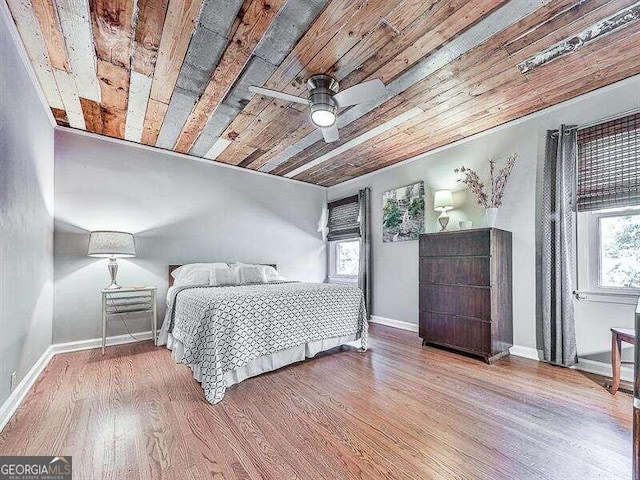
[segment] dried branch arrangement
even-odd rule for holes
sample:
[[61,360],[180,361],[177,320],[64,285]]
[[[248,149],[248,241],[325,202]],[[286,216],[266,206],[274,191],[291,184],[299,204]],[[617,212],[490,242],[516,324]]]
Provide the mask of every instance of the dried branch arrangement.
[[496,161],[492,159],[488,160],[490,173],[490,195],[484,192],[485,185],[476,171],[464,166],[454,169],[454,173],[462,173],[464,177],[457,180],[466,184],[469,189],[476,197],[478,204],[486,209],[491,208],[497,208],[501,206],[503,201],[504,191],[517,159],[517,152],[507,158],[506,165],[496,173]]

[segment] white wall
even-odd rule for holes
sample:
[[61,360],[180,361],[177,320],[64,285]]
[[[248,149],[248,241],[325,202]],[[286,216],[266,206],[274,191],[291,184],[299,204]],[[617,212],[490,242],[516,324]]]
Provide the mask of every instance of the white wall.
[[[157,285],[163,306],[167,287],[167,265],[199,261],[235,261],[276,263],[286,278],[311,281],[323,281],[325,277],[325,246],[317,227],[326,198],[326,191],[319,187],[218,165],[80,134],[57,130],[55,138],[55,202],[55,286],[54,343],[101,337],[100,300],[99,290],[108,284],[107,260],[87,257],[88,232],[97,229],[113,229],[135,233],[138,252],[136,259],[120,259],[118,279],[121,285]],[[125,333],[120,324],[112,322],[111,334]],[[148,330],[147,323],[135,322],[130,326],[136,330]]]
[[[423,179],[427,188],[427,231],[437,231],[437,212],[432,212],[433,191],[440,189],[463,190],[453,194],[457,209],[451,212],[451,228],[456,228],[460,219],[471,219],[475,226],[484,226],[484,211],[476,205],[474,198],[456,181],[459,176],[452,170],[462,164],[479,170],[490,156],[502,160],[512,153],[517,151],[519,158],[506,191],[505,202],[498,215],[497,227],[513,232],[514,292],[514,344],[534,348],[539,345],[536,312],[536,219],[540,189],[546,130],[557,128],[561,123],[584,125],[640,107],[640,76],[628,80],[584,96],[525,119],[506,125],[491,132],[422,156],[417,159],[330,188],[328,192],[329,201],[352,194],[364,186],[372,187],[373,315],[414,323],[418,321],[418,281],[417,242],[381,243],[381,197],[385,190],[405,185]],[[632,309],[626,306],[588,302],[580,302],[576,307],[578,348],[581,357],[610,351],[610,336],[608,329],[612,326],[633,327]]]
[[53,296],[53,167],[53,128],[12,37],[14,27],[4,5],[0,7],[0,333],[0,405],[8,398],[10,391],[10,374],[16,370],[18,383],[35,363],[51,343]]

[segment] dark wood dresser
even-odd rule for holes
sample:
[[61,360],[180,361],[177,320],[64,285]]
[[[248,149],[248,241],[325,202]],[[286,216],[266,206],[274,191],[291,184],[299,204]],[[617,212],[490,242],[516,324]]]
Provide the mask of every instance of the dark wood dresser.
[[513,342],[512,301],[512,232],[491,228],[481,228],[468,230],[420,235],[419,244],[419,333],[424,345],[431,344],[443,346],[483,357],[486,362],[491,363],[508,354]]

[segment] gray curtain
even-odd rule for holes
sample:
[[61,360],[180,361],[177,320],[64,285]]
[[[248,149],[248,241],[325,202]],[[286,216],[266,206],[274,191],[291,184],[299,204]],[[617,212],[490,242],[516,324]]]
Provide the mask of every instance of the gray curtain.
[[577,153],[577,127],[563,125],[558,131],[547,131],[546,149],[543,180],[541,269],[543,354],[545,361],[559,365],[570,366],[577,362],[574,310],[573,302],[575,231],[575,193]]
[[359,267],[359,274],[358,283],[365,296],[365,301],[367,316],[369,320],[371,313],[371,242],[370,201],[371,193],[369,187],[359,191],[358,195],[359,205],[360,246]]

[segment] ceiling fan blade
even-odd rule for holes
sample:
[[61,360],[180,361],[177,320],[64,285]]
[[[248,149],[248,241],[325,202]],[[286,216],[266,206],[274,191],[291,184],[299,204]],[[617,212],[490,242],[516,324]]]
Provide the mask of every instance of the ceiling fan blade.
[[339,140],[339,134],[338,129],[336,124],[334,123],[332,126],[328,127],[321,128],[321,129],[325,142],[328,143],[334,142]]
[[386,92],[386,88],[383,82],[379,79],[375,79],[355,85],[340,92],[333,96],[333,98],[340,108],[370,101],[381,96]]
[[249,89],[251,92],[275,98],[286,101],[294,102],[308,105],[310,103],[307,99],[281,92],[254,86],[250,86]]

